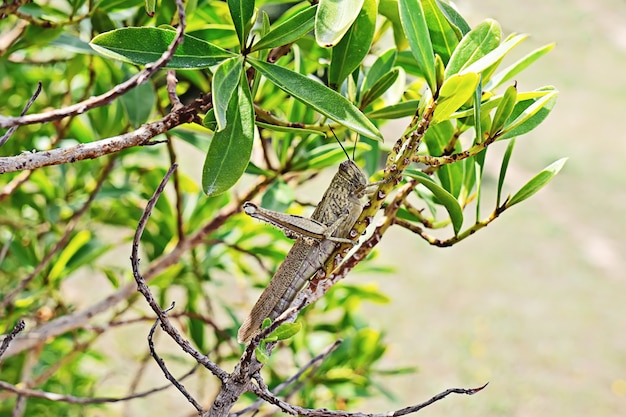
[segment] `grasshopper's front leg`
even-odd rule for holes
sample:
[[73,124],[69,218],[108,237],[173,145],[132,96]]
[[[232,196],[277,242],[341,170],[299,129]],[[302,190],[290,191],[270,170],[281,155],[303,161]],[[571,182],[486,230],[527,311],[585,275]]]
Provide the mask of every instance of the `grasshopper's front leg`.
[[340,224],[344,221],[347,214],[340,217],[328,226],[315,220],[301,216],[282,213],[262,208],[251,202],[244,202],[243,209],[245,213],[254,218],[267,222],[283,230],[286,236],[293,239],[302,238],[310,245],[317,243],[324,239],[339,243],[347,243],[356,244],[352,240],[340,237],[331,236]]

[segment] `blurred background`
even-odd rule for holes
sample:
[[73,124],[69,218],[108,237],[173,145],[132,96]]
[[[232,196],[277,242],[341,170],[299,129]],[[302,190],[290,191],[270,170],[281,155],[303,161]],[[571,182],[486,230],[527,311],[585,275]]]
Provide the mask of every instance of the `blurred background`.
[[[626,144],[620,125],[626,110],[626,2],[614,0],[589,1],[529,0],[460,0],[456,3],[472,27],[489,16],[501,23],[505,37],[513,31],[532,35],[519,48],[518,57],[548,43],[557,42],[556,48],[517,78],[521,90],[530,90],[551,83],[561,90],[557,105],[546,121],[534,131],[518,139],[508,178],[511,193],[551,161],[567,155],[570,159],[559,175],[535,197],[505,213],[492,225],[450,249],[434,248],[404,230],[391,230],[380,245],[380,263],[397,266],[393,275],[370,276],[354,274],[348,279],[377,283],[393,300],[387,305],[363,304],[375,328],[385,329],[390,348],[384,360],[390,366],[418,366],[418,373],[389,379],[387,388],[398,395],[397,405],[380,400],[370,402],[376,412],[420,402],[449,387],[476,387],[490,381],[486,390],[472,397],[450,397],[420,412],[420,416],[626,416],[626,245],[624,241],[626,196],[624,190]],[[497,166],[486,173],[495,178]]]

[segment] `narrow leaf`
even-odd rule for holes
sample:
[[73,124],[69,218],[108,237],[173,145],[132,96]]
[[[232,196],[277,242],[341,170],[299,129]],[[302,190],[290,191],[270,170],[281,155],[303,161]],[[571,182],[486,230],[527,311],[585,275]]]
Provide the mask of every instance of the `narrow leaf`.
[[510,199],[506,203],[506,209],[525,200],[532,196],[547,184],[560,171],[568,158],[563,158],[554,162],[539,173],[527,183]]
[[487,54],[499,45],[501,38],[501,30],[499,24],[491,18],[478,25],[463,37],[454,51],[446,68],[445,73],[446,78],[458,73]]
[[146,14],[151,17],[153,17],[155,13],[156,5],[156,0],[145,0],[145,6]]
[[422,6],[420,0],[400,0],[399,3],[400,16],[403,28],[409,43],[411,51],[415,58],[425,79],[433,94],[437,91],[435,71],[435,59],[432,45]]
[[344,97],[320,83],[312,79],[283,67],[270,64],[248,57],[248,62],[271,82],[278,87],[300,101],[333,120],[367,137],[378,140],[382,140],[382,135],[370,120],[357,108]]
[[382,77],[390,71],[391,71],[394,66],[395,61],[397,53],[395,47],[386,51],[379,56],[374,62],[367,72],[364,80],[362,85],[363,90],[367,90],[371,88]]
[[478,74],[471,72],[467,72],[462,74],[457,74],[447,79],[441,88],[432,122],[433,125],[442,121],[446,120],[467,101],[474,93],[478,84],[479,78]]
[[377,5],[377,0],[364,0],[361,10],[354,22],[338,44],[332,48],[331,59],[328,76],[330,87],[339,86],[348,75],[358,68],[370,49],[376,27]]
[[556,103],[557,93],[558,92],[554,91],[538,99],[534,100],[529,100],[522,102],[518,102],[513,111],[510,119],[514,119],[506,124],[499,139],[504,139],[522,135],[529,132],[540,124],[548,115]]
[[460,231],[463,221],[463,214],[462,209],[455,197],[436,183],[427,175],[417,170],[410,169],[405,171],[405,174],[418,180],[423,185],[430,190],[437,199],[439,203],[443,205],[449,214],[455,235]]
[[219,131],[223,130],[227,124],[227,110],[234,94],[241,79],[243,58],[242,56],[236,56],[222,62],[215,70],[212,82],[212,96],[215,113],[215,117]]
[[433,47],[434,53],[440,56],[444,64],[447,64],[454,50],[459,43],[459,39],[453,27],[442,12],[438,5],[436,0],[420,0],[423,8]]
[[236,183],[246,169],[251,154],[254,135],[254,114],[251,95],[243,74],[242,79],[238,88],[238,93],[232,97],[227,112],[229,119],[226,128],[215,133],[207,153],[203,169],[202,184],[204,192],[210,197],[218,195],[226,191]]
[[503,156],[499,176],[498,182],[496,203],[496,207],[500,207],[502,191],[509,163],[515,144],[515,137],[509,141],[506,151]]
[[396,119],[404,117],[410,117],[414,115],[418,107],[420,100],[409,100],[393,105],[384,107],[367,113],[367,116],[372,119]]
[[514,35],[499,46],[468,66],[464,66],[462,70],[464,72],[482,72],[491,67],[495,64],[502,60],[502,58],[516,46],[528,37],[526,35]]
[[501,130],[504,126],[506,122],[511,115],[514,109],[517,99],[517,89],[515,85],[512,85],[507,88],[499,105],[495,113],[491,127],[491,133],[495,134]]
[[254,45],[251,50],[254,51],[286,45],[299,39],[314,29],[316,7],[312,6],[301,11],[282,23],[277,25],[273,28]]
[[361,108],[364,108],[383,94],[394,84],[397,79],[400,72],[401,68],[398,67],[388,72],[379,79],[371,88],[364,92],[361,101]]
[[339,43],[357,17],[363,5],[364,0],[320,0],[318,6],[315,22],[315,37],[318,44],[322,47],[331,47]]
[[486,85],[485,90],[490,91],[501,85],[512,78],[554,48],[555,44],[549,44],[532,52],[494,75]]
[[456,9],[444,1],[436,0],[436,2],[442,12],[446,17],[449,23],[458,29],[458,30],[463,36],[471,31],[471,27],[457,11]]
[[269,337],[274,337],[278,340],[282,340],[289,339],[300,331],[302,327],[300,323],[291,323],[287,322],[289,323],[284,323],[271,333]]
[[248,32],[251,25],[251,20],[254,13],[254,0],[228,0],[228,5],[235,29],[239,40],[240,46],[242,50],[245,48]]
[[[118,29],[98,35],[90,42],[90,46],[96,51],[110,58],[140,65],[145,65],[158,60],[167,49],[175,37],[175,32],[171,30],[152,27],[143,27],[139,28],[132,27]],[[183,44],[179,45],[173,57],[168,63],[166,67],[176,69],[207,68],[235,55],[208,42],[186,35]]]

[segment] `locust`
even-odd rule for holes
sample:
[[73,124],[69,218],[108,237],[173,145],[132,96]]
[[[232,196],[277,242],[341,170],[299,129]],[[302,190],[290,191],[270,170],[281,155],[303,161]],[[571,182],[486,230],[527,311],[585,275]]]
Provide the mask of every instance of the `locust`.
[[274,320],[287,309],[298,293],[315,273],[322,268],[338,243],[356,243],[347,237],[363,209],[362,197],[366,194],[367,189],[380,183],[368,183],[367,177],[354,161],[349,159],[341,163],[338,170],[310,218],[282,213],[262,208],[251,202],[244,202],[243,211],[252,217],[269,223],[283,230],[286,236],[295,239],[295,243],[265,289],[238,331],[238,342],[246,343],[259,332],[263,321],[267,318]]

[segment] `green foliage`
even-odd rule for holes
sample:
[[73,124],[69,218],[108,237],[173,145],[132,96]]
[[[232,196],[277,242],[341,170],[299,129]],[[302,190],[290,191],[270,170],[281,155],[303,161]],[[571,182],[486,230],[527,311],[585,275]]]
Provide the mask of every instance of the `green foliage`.
[[[388,197],[404,186],[413,186],[396,214],[397,223],[435,245],[448,246],[468,237],[509,208],[533,196],[559,172],[566,160],[555,161],[507,198],[506,172],[515,159],[513,143],[523,147],[523,135],[538,127],[554,107],[558,93],[554,87],[522,88],[523,71],[554,47],[553,43],[512,59],[527,35],[503,36],[500,25],[490,18],[472,28],[450,4],[439,0],[371,0],[302,2],[290,8],[281,1],[200,1],[187,3],[186,34],[166,68],[176,69],[178,104],[170,102],[165,70],[118,98],[52,121],[22,125],[1,148],[0,165],[19,156],[98,145],[111,138],[135,133],[142,124],[149,130],[179,107],[203,100],[203,104],[184,114],[185,120],[151,138],[153,146],[137,146],[97,158],[0,175],[0,311],[5,333],[19,317],[27,320],[27,331],[78,317],[114,293],[120,298],[96,318],[43,340],[35,349],[3,358],[2,379],[17,385],[33,360],[36,389],[77,396],[109,396],[113,388],[97,375],[121,355],[134,364],[148,352],[143,342],[153,318],[145,313],[141,299],[117,293],[133,283],[128,260],[131,240],[144,207],[173,161],[182,163],[173,184],[158,200],[141,240],[141,267],[162,307],[177,302],[172,314],[192,344],[228,367],[242,355],[233,338],[252,299],[240,294],[247,283],[262,287],[282,261],[291,242],[281,232],[239,214],[240,196],[261,201],[265,208],[307,214],[297,201],[313,202],[323,191],[302,198],[298,186],[325,169],[334,171],[346,154],[329,135],[330,129],[350,142],[344,147],[378,179],[387,175]],[[62,1],[44,5],[30,3],[0,22],[0,33],[7,47],[0,54],[0,82],[6,94],[0,96],[0,122],[20,114],[40,80],[44,89],[27,114],[63,108],[107,92],[162,56],[175,37],[179,21],[174,2],[104,0],[99,2]],[[306,309],[297,324],[284,323],[254,351],[258,360],[266,364],[266,384],[274,387],[339,337],[345,342],[316,369],[308,370],[295,384],[294,402],[311,407],[344,407],[372,394],[390,395],[375,382],[380,360],[386,349],[383,332],[370,328],[360,309],[362,302],[384,303],[390,300],[376,288],[346,284],[333,287],[316,305]],[[29,398],[26,415],[84,415],[103,405],[79,405]],[[492,146],[504,149],[497,182],[482,171]],[[383,138],[380,127],[390,119],[402,119],[402,136]],[[115,352],[96,343],[105,331],[112,335]],[[281,340],[285,355],[269,355],[267,344]],[[191,368],[192,361],[180,351],[167,358]],[[484,217],[485,196],[497,195],[491,213]],[[139,324],[131,346],[122,330]],[[12,400],[0,404],[0,415],[10,415]],[[435,239],[428,233],[440,228],[451,237]],[[26,20],[30,22],[14,40],[8,36]],[[476,211],[476,220],[466,214],[470,207]],[[504,59],[514,64],[500,68]]]

